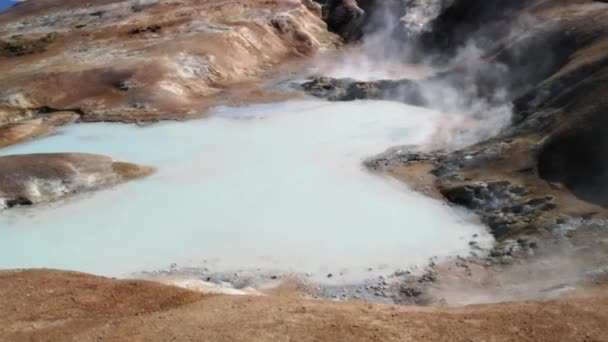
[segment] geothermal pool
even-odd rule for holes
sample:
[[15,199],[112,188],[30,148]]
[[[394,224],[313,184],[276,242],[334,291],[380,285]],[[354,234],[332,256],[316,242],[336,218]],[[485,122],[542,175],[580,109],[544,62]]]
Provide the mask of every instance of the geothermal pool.
[[345,276],[363,274],[368,268],[392,270],[415,265],[425,265],[432,256],[444,257],[468,252],[472,234],[479,234],[482,244],[491,244],[491,239],[482,226],[472,223],[466,215],[411,190],[397,181],[367,172],[360,163],[363,159],[398,144],[424,144],[442,119],[439,113],[398,103],[366,101],[342,103],[302,101],[233,108],[217,108],[208,119],[178,123],[164,122],[145,127],[120,124],[79,124],[64,128],[56,135],[0,151],[3,155],[21,153],[56,152],[85,152],[109,155],[116,159],[155,166],[159,171],[151,177],[94,193],[84,194],[53,205],[13,209],[0,213],[0,268],[46,267],[68,269],[113,276],[127,276],[137,271],[162,269],[173,263],[183,266],[207,266],[218,271],[256,270],[324,274],[343,272]]

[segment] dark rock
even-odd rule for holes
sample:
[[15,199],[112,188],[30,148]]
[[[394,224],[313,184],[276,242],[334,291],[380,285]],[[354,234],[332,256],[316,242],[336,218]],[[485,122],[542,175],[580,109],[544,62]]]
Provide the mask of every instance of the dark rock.
[[329,30],[339,35],[347,42],[355,41],[361,39],[365,22],[365,12],[360,8],[355,0],[327,0],[322,7],[322,18],[327,24]]
[[481,204],[475,195],[474,189],[469,186],[463,186],[447,190],[444,192],[444,196],[451,202],[459,205],[474,209],[478,208]]
[[133,35],[140,34],[148,32],[152,33],[156,33],[160,31],[162,28],[161,26],[157,25],[150,25],[150,26],[134,28],[129,31],[129,34]]
[[534,207],[542,205],[546,203],[547,203],[548,199],[546,198],[535,198],[526,202],[527,205],[534,206]]
[[505,34],[504,30],[507,23],[520,13],[524,6],[530,2],[529,0],[514,0],[510,1],[492,0],[453,0],[433,22],[431,30],[425,31],[421,38],[422,45],[426,50],[435,51],[440,51],[444,54],[454,53],[457,49],[482,31],[484,38],[489,41],[496,41]]
[[437,274],[435,270],[429,269],[419,278],[418,282],[421,283],[429,282],[433,282],[437,281]]
[[332,101],[350,101],[360,99],[372,99],[393,100],[415,105],[428,105],[421,91],[420,85],[413,81],[407,79],[397,80],[361,81],[348,78],[339,79],[327,77],[318,77],[301,85],[302,89],[310,95]]
[[44,37],[39,39],[12,41],[8,42],[0,40],[0,57],[15,57],[28,55],[40,53],[45,51],[47,47],[53,40],[53,35],[48,35]]
[[553,203],[544,203],[540,208],[540,210],[545,211],[549,211],[553,210],[557,208],[557,205]]
[[420,288],[404,285],[400,287],[400,294],[401,294],[407,297],[418,297],[423,294],[423,292]]
[[[567,132],[556,134],[546,143],[541,148],[538,159],[538,172],[540,177],[551,182],[562,183],[578,197],[584,200],[603,206],[608,206],[608,183],[605,178],[608,173],[608,161],[604,152],[608,150],[608,138],[603,129],[608,126],[608,118],[604,115],[608,109],[608,102],[604,106],[600,106],[581,122]],[[547,206],[547,210],[554,209]]]
[[11,199],[7,199],[5,202],[7,207],[10,208],[17,206],[28,206],[33,204],[33,202],[29,199],[25,197],[17,197],[19,198]]
[[393,147],[382,153],[364,160],[363,164],[369,169],[373,171],[381,171],[388,167],[397,167],[407,165],[407,164],[422,161],[433,161],[437,159],[440,154],[439,152],[431,154],[415,151],[416,146],[396,146],[398,147]]
[[393,276],[398,277],[406,276],[411,274],[411,272],[406,270],[396,270],[393,274]]

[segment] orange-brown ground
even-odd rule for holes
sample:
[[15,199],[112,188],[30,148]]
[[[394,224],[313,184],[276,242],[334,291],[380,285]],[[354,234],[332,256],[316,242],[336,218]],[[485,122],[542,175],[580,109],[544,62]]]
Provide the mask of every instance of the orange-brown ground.
[[338,37],[328,31],[320,16],[320,8],[309,1],[219,1],[163,1],[107,0],[77,1],[49,0],[25,2],[0,14],[0,66],[4,72],[0,75],[0,124],[43,114],[49,110],[63,109],[78,111],[83,121],[122,121],[127,122],[166,119],[182,119],[202,115],[211,106],[227,102],[273,99],[274,95],[259,89],[259,83],[278,65],[289,60],[311,55],[321,48],[331,47],[338,43]]
[[0,340],[7,341],[232,341],[525,341],[608,341],[608,297],[604,291],[593,298],[578,297],[542,302],[529,302],[483,305],[455,308],[431,308],[313,301],[287,296],[266,297],[206,295],[174,287],[143,281],[116,280],[69,272],[42,270],[6,271],[0,273]]

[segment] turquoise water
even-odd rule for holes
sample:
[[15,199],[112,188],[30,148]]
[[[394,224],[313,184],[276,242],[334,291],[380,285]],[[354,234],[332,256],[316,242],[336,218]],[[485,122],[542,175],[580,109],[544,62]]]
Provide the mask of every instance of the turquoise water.
[[490,240],[483,227],[470,223],[447,206],[411,191],[397,181],[366,172],[360,164],[363,159],[396,144],[421,144],[427,141],[442,115],[428,110],[390,102],[362,102],[334,103],[304,101],[236,108],[219,108],[207,119],[179,123],[165,122],[146,127],[118,124],[79,124],[64,128],[56,135],[0,151],[4,154],[44,152],[87,152],[109,155],[116,159],[156,166],[159,171],[151,177],[47,206],[9,210],[0,213],[0,268],[47,267],[77,270],[120,277],[137,271],[163,268],[174,262],[181,266],[210,265],[219,270],[260,269],[320,273],[340,270],[356,272],[381,265],[392,268],[426,264],[428,257],[467,253],[471,235],[480,234]]

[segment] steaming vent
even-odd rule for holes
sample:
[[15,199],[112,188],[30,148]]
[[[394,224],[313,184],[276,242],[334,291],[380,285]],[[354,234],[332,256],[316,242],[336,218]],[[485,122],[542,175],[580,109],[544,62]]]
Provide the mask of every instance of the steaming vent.
[[434,19],[438,17],[446,7],[452,3],[452,0],[406,0],[406,14],[400,19],[403,27],[408,35],[412,37],[418,37],[424,32],[430,30],[430,25]]

